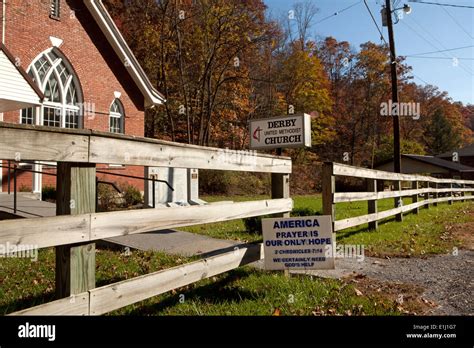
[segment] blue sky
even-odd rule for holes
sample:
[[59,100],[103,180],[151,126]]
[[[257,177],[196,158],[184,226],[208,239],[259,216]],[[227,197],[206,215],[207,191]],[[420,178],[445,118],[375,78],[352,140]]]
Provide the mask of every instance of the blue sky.
[[[447,7],[421,4],[400,0],[400,6],[407,2],[412,8],[412,13],[403,17],[394,27],[395,32],[396,50],[398,55],[411,55],[447,49],[469,46],[474,46],[474,9]],[[447,91],[453,100],[474,104],[474,57],[474,47],[459,50],[428,54],[424,57],[441,57],[446,59],[407,58],[407,63],[413,67],[413,72],[417,77],[414,82],[423,85],[427,83],[438,86],[440,90]],[[312,36],[333,36],[339,41],[349,41],[354,48],[358,48],[361,43],[369,41],[380,43],[380,36],[362,0],[357,5],[312,27],[310,32]],[[316,22],[338,11],[358,2],[358,0],[312,0],[320,10],[314,20]],[[274,15],[290,11],[298,0],[264,0],[270,12]],[[366,0],[379,26],[383,31],[384,37],[388,42],[388,33],[386,27],[382,28],[380,11],[386,0]],[[432,2],[474,6],[474,0],[425,0]],[[459,59],[456,67],[452,58],[471,58],[471,60]]]

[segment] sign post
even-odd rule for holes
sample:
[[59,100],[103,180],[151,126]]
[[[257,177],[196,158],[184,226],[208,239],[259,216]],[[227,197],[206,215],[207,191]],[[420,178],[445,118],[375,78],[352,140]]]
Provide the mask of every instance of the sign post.
[[303,217],[281,218],[270,218],[262,220],[262,224],[264,243],[264,251],[265,269],[269,270],[310,269],[334,269],[335,244],[331,218],[330,216],[307,216]]
[[250,120],[250,149],[271,149],[286,148],[311,147],[311,116],[307,114],[295,114],[278,117],[262,119]]

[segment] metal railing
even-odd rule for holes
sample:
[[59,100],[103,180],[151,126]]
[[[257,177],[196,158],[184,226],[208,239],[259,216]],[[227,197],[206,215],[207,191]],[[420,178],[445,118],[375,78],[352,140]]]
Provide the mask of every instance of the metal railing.
[[[0,165],[0,168],[7,168],[7,180],[8,194],[11,195],[11,172],[13,172],[13,211],[15,215],[17,212],[17,171],[25,172],[34,173],[45,175],[53,176],[57,177],[57,174],[40,171],[19,167],[17,163],[14,163],[11,167],[11,161],[8,161],[8,166]],[[142,177],[124,174],[120,174],[111,172],[101,171],[96,171],[96,173],[109,175],[128,178],[142,180],[144,180],[145,183],[151,181],[152,183],[152,193],[153,197],[152,208],[156,208],[155,195],[156,182],[162,183],[166,184],[171,191],[174,191],[174,188],[168,183],[170,182],[164,180],[153,178]],[[106,184],[112,186],[118,193],[122,194],[122,191],[117,187],[115,183],[98,179],[96,177],[96,211],[98,207],[99,197],[97,189],[98,184]],[[56,165],[49,163],[39,163],[35,163],[35,164],[51,166],[52,167],[57,167]]]

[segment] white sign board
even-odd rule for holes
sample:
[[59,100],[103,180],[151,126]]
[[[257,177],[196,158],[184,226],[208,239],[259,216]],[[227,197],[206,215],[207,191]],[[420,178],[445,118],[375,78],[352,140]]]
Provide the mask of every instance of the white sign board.
[[280,218],[271,218],[262,220],[262,224],[264,244],[264,255],[265,269],[270,270],[301,269],[334,269],[333,247],[335,246],[332,228],[331,216],[308,216],[306,217]]
[[311,147],[311,116],[307,114],[299,114],[295,115],[289,115],[280,117],[254,120],[250,120],[250,149],[265,149],[284,148],[307,147]]

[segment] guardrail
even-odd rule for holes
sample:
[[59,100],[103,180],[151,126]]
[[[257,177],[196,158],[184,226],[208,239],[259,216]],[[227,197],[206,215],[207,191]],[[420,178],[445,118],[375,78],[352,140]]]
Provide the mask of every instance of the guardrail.
[[[57,216],[53,217],[0,221],[0,244],[38,248],[56,247],[56,291],[58,300],[12,314],[102,314],[213,275],[222,273],[260,259],[262,254],[260,245],[247,245],[225,253],[181,266],[97,288],[95,286],[95,240],[205,223],[216,222],[270,214],[286,215],[292,209],[293,203],[289,196],[289,174],[291,170],[291,158],[252,153],[246,156],[219,149],[85,130],[62,129],[38,126],[17,125],[0,122],[0,159],[16,161],[57,161]],[[96,182],[96,164],[119,164],[133,166],[149,166],[259,172],[272,173],[272,199],[228,204],[217,203],[199,206],[164,208],[95,213]]]
[[[404,213],[412,211],[417,214],[420,207],[429,208],[430,204],[436,205],[440,202],[447,202],[452,205],[454,201],[474,199],[474,180],[439,179],[429,176],[401,174],[363,168],[336,163],[326,162],[323,166],[322,182],[323,190],[323,215],[332,215],[333,230],[337,231],[368,223],[370,229],[378,229],[378,221],[395,215],[397,221],[401,221]],[[354,202],[357,201],[368,201],[368,214],[351,218],[336,220],[336,204],[344,202]],[[367,192],[336,192],[336,176],[340,176],[367,179]],[[394,198],[394,204],[395,208],[379,212],[376,204],[379,199]],[[390,191],[377,191],[377,181],[392,181],[394,189]],[[403,197],[411,197],[412,203],[407,205],[403,205]],[[410,189],[402,189],[402,182],[410,183]],[[470,196],[465,194],[471,192]]]

